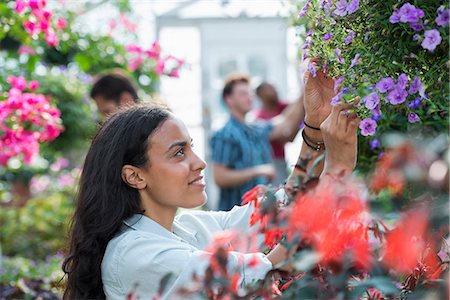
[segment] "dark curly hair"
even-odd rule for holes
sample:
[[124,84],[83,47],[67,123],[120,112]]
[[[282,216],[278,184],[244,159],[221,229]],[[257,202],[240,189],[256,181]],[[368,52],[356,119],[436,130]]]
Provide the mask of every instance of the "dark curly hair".
[[68,251],[62,267],[66,275],[66,288],[64,294],[64,299],[105,299],[102,281],[101,270],[101,263],[108,243],[120,229],[122,221],[137,213],[142,213],[138,191],[128,186],[122,179],[121,174],[122,166],[129,164],[138,167],[143,167],[150,163],[149,159],[146,154],[149,146],[149,138],[171,115],[169,111],[162,107],[138,105],[118,112],[105,121],[94,138],[86,157],[81,176],[75,211],[70,226]]

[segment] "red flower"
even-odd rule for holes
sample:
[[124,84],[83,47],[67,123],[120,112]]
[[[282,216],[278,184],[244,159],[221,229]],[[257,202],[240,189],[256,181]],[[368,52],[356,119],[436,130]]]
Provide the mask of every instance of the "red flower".
[[260,195],[261,189],[261,187],[259,186],[255,186],[255,187],[245,193],[244,194],[242,197],[243,201],[242,201],[241,205],[245,205],[249,203],[252,203],[256,206],[254,207],[259,207],[258,203],[258,199]]
[[368,268],[371,263],[371,256],[367,232],[368,228],[366,220],[368,212],[366,204],[359,196],[360,192],[355,184],[342,182],[338,183],[329,182],[320,184],[313,190],[303,195],[299,196],[294,205],[289,221],[288,235],[291,240],[297,234],[304,240],[308,241],[322,257],[321,262],[325,264],[341,260],[346,253],[352,253],[357,265],[364,268]]
[[400,220],[396,228],[386,235],[386,244],[384,250],[383,262],[389,267],[401,273],[409,273],[417,266],[427,246],[426,243],[425,236],[427,229],[427,213],[422,210],[416,209],[405,214]]
[[265,236],[264,244],[269,247],[271,248],[275,246],[276,244],[280,242],[284,233],[284,230],[279,228],[272,228],[270,229],[264,230],[263,232]]

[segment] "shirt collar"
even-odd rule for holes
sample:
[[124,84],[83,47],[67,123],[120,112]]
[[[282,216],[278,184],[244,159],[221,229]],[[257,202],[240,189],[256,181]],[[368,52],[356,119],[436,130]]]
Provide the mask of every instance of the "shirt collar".
[[242,127],[246,127],[246,124],[241,122],[242,121],[240,121],[232,115],[231,114],[229,119],[232,124],[238,126]]
[[130,228],[163,236],[177,239],[176,235],[177,236],[182,238],[193,242],[196,241],[195,234],[194,232],[187,229],[179,222],[175,218],[173,225],[173,232],[171,232],[162,226],[158,223],[146,216],[142,214],[134,214],[133,216],[123,221],[124,224]]

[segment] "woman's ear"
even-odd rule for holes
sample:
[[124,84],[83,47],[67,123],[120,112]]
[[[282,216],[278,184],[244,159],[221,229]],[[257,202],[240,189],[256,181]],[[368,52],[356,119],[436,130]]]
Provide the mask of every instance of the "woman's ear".
[[142,189],[146,188],[147,184],[142,176],[140,176],[140,171],[137,167],[129,165],[125,165],[122,167],[122,171],[121,175],[122,179],[125,183],[131,187],[139,190]]

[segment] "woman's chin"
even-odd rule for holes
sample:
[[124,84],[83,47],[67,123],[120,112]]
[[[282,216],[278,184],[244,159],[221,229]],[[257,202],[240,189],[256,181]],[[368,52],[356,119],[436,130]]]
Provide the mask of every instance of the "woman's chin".
[[184,205],[179,207],[183,208],[188,209],[193,209],[204,205],[207,201],[207,196],[205,192],[203,192],[201,196],[196,199],[193,199],[187,203],[184,203]]

